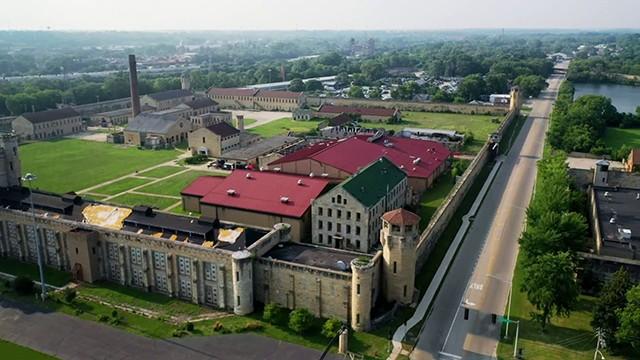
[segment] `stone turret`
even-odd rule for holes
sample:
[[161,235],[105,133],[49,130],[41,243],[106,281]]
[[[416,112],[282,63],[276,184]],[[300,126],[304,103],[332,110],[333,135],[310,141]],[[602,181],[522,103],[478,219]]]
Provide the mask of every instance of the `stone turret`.
[[0,187],[20,186],[21,182],[21,163],[18,154],[18,139],[15,134],[5,133],[0,135]]
[[419,231],[420,216],[403,209],[398,209],[385,213],[382,217],[383,226],[380,235],[381,242],[383,246],[383,293],[386,301],[391,302],[396,301],[401,304],[411,304],[413,297],[416,266],[416,249]]
[[181,89],[184,90],[191,90],[191,85],[190,78],[189,74],[185,73],[183,73],[180,78],[181,82]]
[[253,306],[254,302],[253,295],[253,257],[251,253],[245,249],[241,251],[237,251],[232,254],[232,278],[234,301],[234,313],[238,315],[245,315],[253,312]]
[[359,257],[351,261],[352,278],[351,293],[351,327],[356,331],[366,331],[370,329],[371,325],[371,311],[373,300],[373,292],[375,269],[375,262],[367,257]]
[[516,110],[517,108],[518,112],[521,106],[521,96],[520,90],[518,86],[513,86],[510,91],[510,111]]

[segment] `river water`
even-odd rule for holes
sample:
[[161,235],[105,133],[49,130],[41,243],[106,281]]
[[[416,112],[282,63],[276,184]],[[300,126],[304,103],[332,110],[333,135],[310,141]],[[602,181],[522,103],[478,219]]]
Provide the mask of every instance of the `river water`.
[[635,113],[638,106],[640,106],[640,87],[631,86],[625,85],[607,84],[575,83],[575,100],[581,96],[589,94],[602,95],[611,98],[613,104],[619,112],[626,112]]

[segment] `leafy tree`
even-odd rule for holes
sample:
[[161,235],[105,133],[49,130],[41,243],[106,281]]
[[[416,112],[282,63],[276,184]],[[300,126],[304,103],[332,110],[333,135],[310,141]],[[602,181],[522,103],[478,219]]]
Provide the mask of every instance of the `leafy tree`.
[[376,87],[371,87],[368,93],[369,100],[370,99],[380,99],[382,94],[380,88]]
[[431,98],[433,102],[451,102],[453,99],[451,95],[440,89],[439,88]]
[[351,86],[347,94],[350,98],[365,98],[364,93],[361,87],[359,86],[354,86],[356,85],[352,86]]
[[469,75],[464,78],[458,87],[457,95],[461,97],[466,101],[470,101],[479,99],[481,95],[485,92],[486,85],[481,75],[477,74],[472,74],[474,75]]
[[351,80],[348,74],[344,72],[337,74],[335,81],[336,81],[336,86],[342,87],[350,85]]
[[509,92],[508,82],[508,78],[506,74],[502,73],[489,73],[485,78],[486,85],[486,89],[488,93],[497,94],[503,94]]
[[596,301],[596,304],[593,310],[593,317],[591,324],[594,329],[601,329],[604,334],[604,337],[607,343],[607,347],[615,348],[619,345],[615,336],[620,326],[618,314],[627,304],[626,294],[632,286],[631,278],[628,273],[621,267],[603,287]]
[[337,52],[333,51],[333,52],[328,53],[319,57],[318,62],[319,63],[324,65],[335,66],[340,65],[343,60],[343,57]]
[[575,280],[575,266],[569,253],[564,252],[556,254],[546,254],[537,258],[524,269],[524,278],[522,286],[522,291],[526,293],[529,301],[538,311],[531,314],[534,320],[539,322],[544,333],[552,315],[561,316],[568,316],[570,312],[575,306],[579,293],[578,285]]
[[339,319],[335,318],[328,318],[323,325],[322,330],[322,335],[323,335],[328,338],[333,338],[341,328],[343,324]]
[[270,303],[265,305],[263,313],[263,320],[269,323],[274,324],[281,324],[285,322],[286,318],[286,313],[284,309],[275,303]]
[[374,81],[384,77],[386,73],[384,65],[377,61],[373,60],[367,60],[362,63],[361,68],[361,72],[365,79],[369,81]]
[[291,91],[297,92],[304,91],[305,87],[304,83],[303,83],[302,79],[298,78],[294,78],[296,79],[292,79],[288,87],[288,90]]
[[316,80],[309,80],[304,84],[305,88],[304,90],[307,91],[319,91],[324,90],[324,87],[320,81]]
[[314,317],[307,309],[301,308],[292,311],[289,316],[289,320],[288,324],[289,328],[296,332],[300,334],[305,332],[310,329],[313,324]]
[[530,96],[534,97],[538,96],[541,91],[547,87],[547,83],[543,77],[538,75],[521,75],[514,80],[514,84],[519,86],[524,96]]
[[24,93],[20,93],[8,96],[6,100],[6,107],[12,115],[19,115],[25,112],[30,112],[35,109],[31,108],[35,105],[36,100],[34,96]]
[[619,331],[615,334],[618,341],[631,344],[636,349],[640,349],[640,285],[636,285],[627,292],[626,297],[627,303],[623,310],[619,311],[618,313],[620,324]]

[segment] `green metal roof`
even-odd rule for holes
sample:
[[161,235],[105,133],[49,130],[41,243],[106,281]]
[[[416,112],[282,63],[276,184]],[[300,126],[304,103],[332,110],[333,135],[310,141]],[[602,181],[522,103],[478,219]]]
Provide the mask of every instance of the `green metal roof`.
[[406,178],[406,174],[385,157],[382,157],[352,176],[340,185],[350,194],[366,207],[371,207],[385,197],[389,190],[393,188],[404,179]]

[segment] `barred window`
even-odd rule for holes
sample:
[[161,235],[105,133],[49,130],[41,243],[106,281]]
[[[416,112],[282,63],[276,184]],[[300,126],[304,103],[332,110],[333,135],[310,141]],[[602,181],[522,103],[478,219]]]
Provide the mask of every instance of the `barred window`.
[[138,269],[133,269],[132,274],[132,285],[135,286],[140,287],[144,286],[143,274],[142,270]]
[[166,258],[165,253],[161,252],[154,251],[153,254],[154,263],[154,267],[157,269],[166,269]]
[[141,265],[142,265],[142,251],[140,248],[132,247],[130,250],[131,260],[132,264]]
[[191,273],[190,259],[185,257],[179,256],[178,259],[178,265],[179,273],[183,275],[190,275]]
[[205,286],[205,299],[206,303],[214,305],[217,304],[217,291],[216,287],[212,286]]
[[185,297],[191,297],[192,295],[191,283],[189,279],[180,279],[180,296]]
[[155,287],[159,290],[164,291],[168,291],[167,277],[162,273],[156,273],[155,276]]
[[205,279],[208,280],[212,281],[216,281],[217,276],[216,275],[216,265],[212,263],[208,262],[205,262],[204,265]]
[[109,243],[108,246],[108,258],[111,260],[118,261],[119,259],[119,251],[118,244],[114,243]]
[[113,280],[119,281],[120,279],[120,268],[119,264],[115,263],[110,263],[110,270],[109,268],[110,279]]

